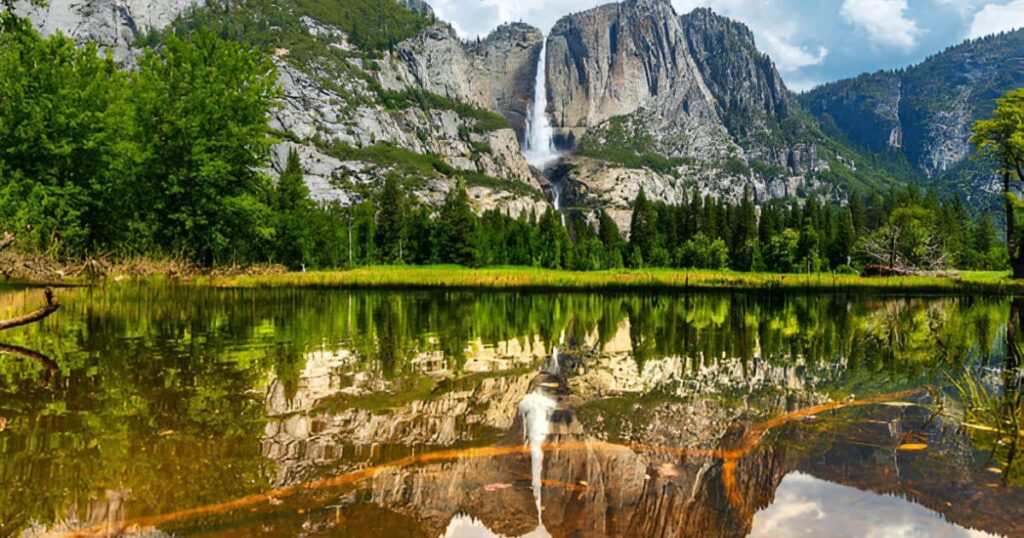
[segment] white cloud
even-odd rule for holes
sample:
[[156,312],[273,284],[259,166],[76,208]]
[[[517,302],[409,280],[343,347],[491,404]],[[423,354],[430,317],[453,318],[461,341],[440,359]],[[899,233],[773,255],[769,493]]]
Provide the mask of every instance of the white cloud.
[[828,55],[829,49],[820,45],[816,50],[811,51],[804,47],[794,45],[786,41],[781,37],[769,32],[762,32],[760,36],[765,50],[774,61],[779,70],[784,73],[791,73],[810,66],[821,65]]
[[969,37],[974,38],[1024,27],[1024,0],[1015,0],[1005,5],[992,4],[986,6],[975,15],[969,33]]
[[841,16],[854,26],[859,27],[867,32],[870,40],[877,45],[888,47],[896,47],[909,50],[915,47],[917,43],[917,38],[921,33],[916,22],[907,16],[908,4],[906,0],[844,0],[840,12]]
[[698,7],[709,7],[719,14],[743,22],[752,30],[757,41],[758,48],[770,56],[786,80],[788,86],[797,91],[808,89],[816,84],[811,81],[799,80],[793,75],[804,68],[823,64],[829,54],[829,48],[819,45],[799,45],[799,36],[805,33],[802,26],[804,22],[801,18],[792,16],[780,17],[781,13],[792,13],[789,4],[782,0],[673,0],[673,5],[679,13],[687,13]]

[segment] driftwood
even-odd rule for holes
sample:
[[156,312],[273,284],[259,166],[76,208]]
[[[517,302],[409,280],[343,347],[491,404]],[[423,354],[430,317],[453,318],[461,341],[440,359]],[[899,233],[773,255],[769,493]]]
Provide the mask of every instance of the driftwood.
[[862,270],[861,277],[894,277],[917,276],[927,276],[936,277],[955,278],[960,275],[954,271],[926,271],[896,266],[892,267],[887,265],[875,264],[869,264]]
[[36,311],[14,318],[6,320],[0,320],[0,331],[26,325],[40,321],[44,319],[55,312],[60,309],[60,304],[55,300],[52,289],[45,289],[46,305]]

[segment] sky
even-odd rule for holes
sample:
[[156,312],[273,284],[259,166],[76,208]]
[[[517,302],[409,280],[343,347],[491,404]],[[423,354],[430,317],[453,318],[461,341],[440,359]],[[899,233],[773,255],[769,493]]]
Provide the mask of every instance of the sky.
[[[745,23],[753,30],[759,48],[771,56],[789,87],[796,91],[805,91],[819,84],[878,70],[905,67],[964,40],[1024,26],[1024,0],[671,0],[677,12],[686,13],[697,7],[710,7],[718,13]],[[539,27],[546,33],[561,16],[610,2],[606,0],[428,0],[440,18],[449,21],[464,38],[485,35],[503,22],[520,21]]]

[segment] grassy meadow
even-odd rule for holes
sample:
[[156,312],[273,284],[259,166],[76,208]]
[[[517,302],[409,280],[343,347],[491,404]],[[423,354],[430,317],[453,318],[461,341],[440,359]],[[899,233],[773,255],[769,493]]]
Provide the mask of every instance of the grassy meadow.
[[316,272],[210,277],[200,277],[197,283],[221,287],[269,287],[386,288],[419,287],[463,289],[537,289],[541,290],[620,291],[667,289],[686,289],[832,291],[1009,294],[1024,293],[1024,281],[1011,280],[1005,272],[964,272],[955,277],[923,276],[867,278],[858,276],[823,273],[804,275],[668,269],[594,271],[580,272],[518,267],[501,267],[474,269],[457,266],[374,266],[347,270]]

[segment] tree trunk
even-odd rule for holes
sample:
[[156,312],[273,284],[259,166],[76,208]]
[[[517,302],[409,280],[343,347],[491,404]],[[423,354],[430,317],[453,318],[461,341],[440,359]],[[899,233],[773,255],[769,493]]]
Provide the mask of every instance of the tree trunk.
[[1011,190],[1011,177],[1012,173],[1008,164],[1003,168],[1003,185],[1004,189],[1006,218],[1006,238],[1009,258],[1011,265],[1014,279],[1020,279],[1024,278],[1024,252],[1022,252],[1016,236],[1015,215],[1015,210],[1014,205],[1010,197],[1014,195]]

